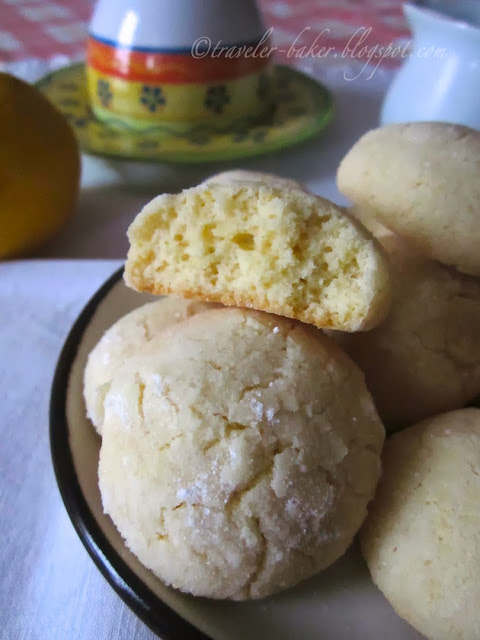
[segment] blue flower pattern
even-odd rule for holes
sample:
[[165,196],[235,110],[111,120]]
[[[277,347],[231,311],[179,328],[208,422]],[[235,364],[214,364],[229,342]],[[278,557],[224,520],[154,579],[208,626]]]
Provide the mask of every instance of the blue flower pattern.
[[100,101],[103,107],[108,107],[110,104],[113,97],[112,91],[111,91],[109,82],[105,80],[99,79],[97,82],[97,94]]
[[230,97],[227,92],[225,85],[220,85],[216,86],[212,86],[207,88],[205,99],[205,107],[218,115],[222,114],[226,106],[230,101]]
[[155,87],[146,85],[142,87],[140,97],[140,101],[145,108],[153,114],[159,107],[166,105],[166,99],[164,95],[161,87]]

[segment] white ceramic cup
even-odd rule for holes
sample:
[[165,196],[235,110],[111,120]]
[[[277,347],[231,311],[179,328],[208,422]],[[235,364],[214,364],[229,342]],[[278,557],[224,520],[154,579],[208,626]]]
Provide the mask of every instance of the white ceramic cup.
[[251,0],[98,0],[90,25],[90,34],[112,42],[130,47],[145,47],[159,50],[189,48],[197,39],[204,37],[216,42],[234,43],[257,40],[263,35],[264,29],[255,2]]

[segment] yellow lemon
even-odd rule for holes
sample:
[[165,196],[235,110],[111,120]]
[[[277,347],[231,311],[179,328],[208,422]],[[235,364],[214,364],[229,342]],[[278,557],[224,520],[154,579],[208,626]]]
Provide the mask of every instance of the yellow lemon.
[[72,209],[78,192],[80,169],[80,159],[78,147],[73,133],[67,121],[36,88],[8,74],[0,73],[0,259],[26,253],[51,237],[62,226]]

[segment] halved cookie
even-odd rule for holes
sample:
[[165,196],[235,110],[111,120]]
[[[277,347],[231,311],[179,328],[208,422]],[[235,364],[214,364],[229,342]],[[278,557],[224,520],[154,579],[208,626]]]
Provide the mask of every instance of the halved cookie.
[[148,204],[131,225],[128,232],[131,245],[126,264],[125,279],[128,285],[138,290],[159,294],[169,294],[238,306],[245,306],[293,318],[319,327],[349,331],[366,330],[378,324],[388,312],[390,293],[388,263],[380,246],[367,230],[331,202],[300,190],[251,182],[201,185],[176,195],[161,195]]

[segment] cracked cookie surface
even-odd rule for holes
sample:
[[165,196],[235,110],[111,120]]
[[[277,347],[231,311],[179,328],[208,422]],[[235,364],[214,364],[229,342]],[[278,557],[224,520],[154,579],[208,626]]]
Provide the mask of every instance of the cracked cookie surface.
[[362,550],[374,581],[398,613],[430,640],[475,640],[480,637],[480,585],[479,581],[480,563],[480,409],[470,408],[442,414],[417,424],[388,438],[383,453],[383,471],[379,486],[360,536]]
[[392,306],[389,316],[381,325],[369,332],[353,334],[332,334],[365,373],[367,385],[374,398],[378,410],[388,430],[396,430],[435,414],[460,408],[480,394],[480,281],[465,275],[418,254],[410,245],[396,235],[380,239],[391,260],[392,288]]
[[215,598],[247,599],[264,597],[291,586],[330,565],[346,550],[363,520],[379,476],[384,430],[358,368],[329,338],[317,330],[288,319],[245,309],[208,310],[164,331],[150,343],[149,350],[117,372],[105,400],[105,418],[99,468],[99,481],[105,513],[110,515],[132,552],[164,582],[190,593]]
[[165,327],[178,323],[195,314],[218,305],[169,297],[165,297],[141,306],[122,317],[104,333],[102,337],[89,355],[84,374],[84,397],[88,416],[97,431],[101,436],[104,416],[103,404],[114,374],[123,363],[130,357],[146,347],[150,341]]

